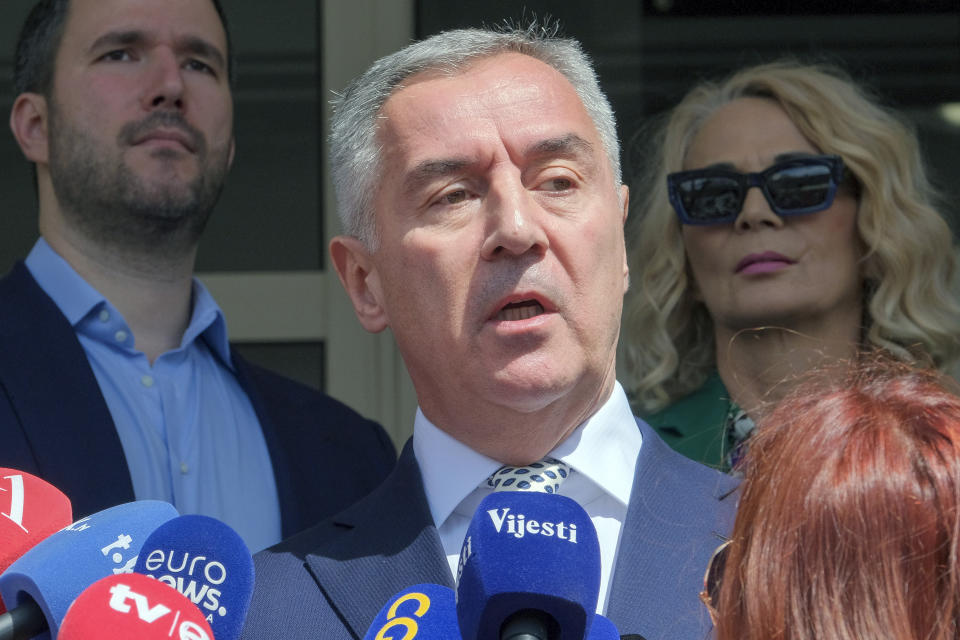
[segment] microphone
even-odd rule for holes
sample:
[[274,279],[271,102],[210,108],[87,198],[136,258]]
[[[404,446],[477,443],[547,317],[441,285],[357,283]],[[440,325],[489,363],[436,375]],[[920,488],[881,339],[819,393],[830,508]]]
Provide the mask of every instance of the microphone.
[[429,583],[425,583],[412,586],[398,593],[387,602],[373,621],[363,640],[396,640],[417,638],[415,640],[460,640],[460,632],[457,619],[454,591],[448,587]]
[[214,640],[214,635],[200,610],[183,595],[156,580],[140,574],[122,574],[102,578],[82,592],[68,609],[57,636],[57,640],[126,640],[132,638],[139,640],[173,639],[178,640]]
[[39,543],[12,564],[0,577],[0,595],[11,610],[0,616],[0,640],[24,640],[49,629],[54,638],[70,604],[84,589],[99,579],[111,575],[132,572],[141,546],[151,532],[164,522],[178,516],[175,508],[168,503],[157,501],[137,501],[112,507],[77,521]]
[[[413,638],[420,640],[461,640],[456,611],[455,594],[453,590],[441,585],[425,583],[412,586],[398,593],[387,602],[371,624],[363,640],[387,640]],[[587,640],[622,640],[613,622],[595,613]],[[641,636],[624,636],[624,638],[643,640]]]
[[[72,507],[69,498],[54,486],[35,476],[17,470],[0,467],[0,573],[4,572],[14,561],[35,545],[72,522]],[[7,610],[0,599],[0,615]]]
[[201,610],[218,640],[234,640],[240,636],[254,588],[254,566],[250,552],[240,536],[226,524],[214,518],[201,515],[183,515],[161,524],[145,541],[133,570],[154,578],[181,593]]
[[580,640],[587,637],[595,615],[600,583],[599,544],[596,531],[588,515],[575,501],[560,495],[529,492],[495,492],[482,500],[469,524],[459,562],[457,588],[457,614],[463,640]]

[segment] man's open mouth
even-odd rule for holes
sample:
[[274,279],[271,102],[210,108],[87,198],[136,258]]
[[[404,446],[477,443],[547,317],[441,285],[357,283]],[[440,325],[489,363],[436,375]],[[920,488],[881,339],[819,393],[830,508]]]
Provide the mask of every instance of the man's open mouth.
[[544,308],[540,303],[535,300],[524,300],[505,305],[497,314],[495,319],[499,321],[518,321],[532,318],[545,312]]

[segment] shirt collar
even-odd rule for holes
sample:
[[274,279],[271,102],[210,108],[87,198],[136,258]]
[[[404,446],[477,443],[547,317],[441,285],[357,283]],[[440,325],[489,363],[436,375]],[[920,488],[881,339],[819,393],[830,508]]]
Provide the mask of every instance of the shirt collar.
[[[25,260],[25,265],[42,290],[50,297],[75,329],[89,316],[105,308],[113,315],[123,317],[105,297],[88,283],[41,237],[37,241]],[[190,322],[181,340],[181,349],[188,346],[201,335],[209,347],[223,362],[232,367],[226,323],[222,312],[204,285],[194,277],[193,282],[193,308]]]
[[617,382],[609,399],[569,437],[558,445],[549,455],[565,462],[577,472],[584,475],[604,491],[626,507],[629,503],[636,463],[642,443],[642,436],[631,410],[627,396],[621,385]]
[[418,406],[414,423],[413,448],[422,476],[427,500],[434,521],[438,527],[445,521],[461,501],[473,491],[482,482],[500,467],[501,463],[475,451],[436,426],[426,417]]
[[[626,393],[617,382],[609,399],[567,438],[548,454],[569,464],[576,472],[581,473],[625,506],[629,503],[636,462],[642,442],[642,437],[630,408]],[[448,434],[429,421],[418,407],[414,423],[413,447],[422,475],[427,500],[436,526],[442,525],[459,504],[502,465],[497,461],[477,452]]]

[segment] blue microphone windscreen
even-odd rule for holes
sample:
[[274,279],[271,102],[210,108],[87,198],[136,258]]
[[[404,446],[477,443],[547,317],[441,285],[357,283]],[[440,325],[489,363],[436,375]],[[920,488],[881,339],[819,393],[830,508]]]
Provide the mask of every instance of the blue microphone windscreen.
[[456,614],[455,595],[453,590],[447,587],[435,584],[426,583],[412,586],[402,591],[390,599],[381,610],[370,626],[363,640],[402,640],[414,638],[418,640],[459,640],[460,636]]
[[560,495],[528,492],[499,492],[487,496],[479,505],[468,528],[461,554],[458,572],[457,611],[463,640],[482,640],[498,638],[501,625],[516,612],[528,609],[544,612],[556,622],[558,637],[582,639],[596,610],[600,577],[600,553],[596,531],[588,515],[575,501]]
[[[10,610],[31,598],[37,602],[44,614],[54,638],[70,604],[85,589],[99,579],[112,575],[132,572],[142,545],[147,538],[158,526],[178,515],[174,507],[168,503],[159,501],[137,501],[112,507],[77,521],[42,541],[12,564],[0,577],[0,594]],[[37,638],[49,638],[51,634],[45,633]]]
[[590,628],[585,640],[620,640],[620,634],[616,627],[610,620],[599,614],[595,614],[592,621]]
[[134,568],[135,572],[153,577],[173,587],[197,605],[206,618],[217,640],[233,640],[240,636],[254,587],[254,569],[252,557],[244,541],[232,528],[217,519],[201,515],[185,515],[170,520],[157,528],[146,540]]

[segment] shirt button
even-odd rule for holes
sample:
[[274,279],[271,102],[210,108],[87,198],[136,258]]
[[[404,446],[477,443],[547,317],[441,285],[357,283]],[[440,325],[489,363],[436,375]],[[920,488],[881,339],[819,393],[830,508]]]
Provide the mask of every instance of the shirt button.
[[189,471],[189,467],[187,463],[185,462],[181,462],[180,466],[180,470],[182,474],[186,475]]
[[109,321],[110,317],[110,313],[106,309],[102,309],[99,313],[98,318],[101,322],[105,323]]
[[121,343],[125,342],[127,338],[127,334],[124,330],[119,330],[115,333],[115,337],[114,335],[116,341]]
[[142,385],[146,387],[152,387],[154,383],[154,379],[149,375],[143,375],[141,379]]

